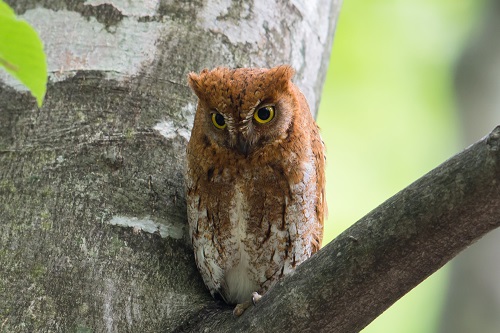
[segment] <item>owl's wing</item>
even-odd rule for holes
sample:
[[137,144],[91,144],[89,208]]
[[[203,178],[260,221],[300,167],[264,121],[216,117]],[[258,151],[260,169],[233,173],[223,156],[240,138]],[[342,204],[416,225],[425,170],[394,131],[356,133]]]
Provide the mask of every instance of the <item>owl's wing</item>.
[[313,249],[313,253],[317,251],[321,247],[323,232],[324,223],[324,219],[328,212],[326,200],[326,189],[325,166],[326,162],[325,149],[324,143],[321,138],[319,131],[319,128],[315,124],[313,133],[312,146],[313,154],[315,158],[316,174],[316,196],[317,200],[316,207],[316,211],[317,219],[321,225],[321,232],[318,239],[317,247]]
[[317,251],[321,246],[323,234],[324,219],[327,214],[326,192],[325,181],[326,183],[325,172],[325,167],[326,161],[324,141],[321,138],[319,128],[311,116],[309,107],[305,97],[298,87],[294,86],[296,95],[299,101],[300,108],[305,111],[308,116],[309,120],[308,128],[311,128],[311,143],[312,153],[314,157],[314,161],[316,173],[316,212],[317,220],[320,225],[320,230],[313,245],[313,253]]
[[224,282],[223,275],[223,271],[219,263],[219,253],[215,246],[212,238],[214,234],[211,228],[206,208],[200,202],[200,195],[195,194],[196,188],[190,187],[188,179],[187,194],[187,210],[190,238],[193,246],[196,263],[204,281],[213,297],[216,293],[220,293],[221,287]]

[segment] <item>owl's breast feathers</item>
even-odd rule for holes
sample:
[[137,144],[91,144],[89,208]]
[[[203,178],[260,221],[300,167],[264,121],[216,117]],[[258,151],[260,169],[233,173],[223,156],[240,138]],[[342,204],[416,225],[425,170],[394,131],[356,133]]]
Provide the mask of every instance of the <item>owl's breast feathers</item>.
[[323,228],[324,186],[322,147],[314,147],[314,143],[323,143],[317,139],[299,153],[292,146],[287,150],[286,143],[279,143],[282,152],[276,155],[275,149],[263,150],[258,154],[245,159],[237,154],[223,164],[221,159],[213,159],[208,156],[219,156],[208,149],[200,156],[191,158],[188,167],[188,214],[191,236],[199,269],[212,294],[220,293],[228,303],[240,303],[254,291],[264,292],[281,277],[289,272],[319,249],[321,242]]

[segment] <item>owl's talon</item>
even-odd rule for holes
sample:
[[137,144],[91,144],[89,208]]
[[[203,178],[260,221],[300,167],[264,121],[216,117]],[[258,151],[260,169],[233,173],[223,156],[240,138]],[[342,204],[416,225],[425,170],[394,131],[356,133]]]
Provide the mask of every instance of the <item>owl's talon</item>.
[[262,297],[263,296],[256,292],[253,292],[252,295],[252,302],[255,307],[258,302],[259,302]]
[[252,303],[249,301],[243,303],[237,304],[233,310],[233,316],[237,317],[241,316],[244,312]]

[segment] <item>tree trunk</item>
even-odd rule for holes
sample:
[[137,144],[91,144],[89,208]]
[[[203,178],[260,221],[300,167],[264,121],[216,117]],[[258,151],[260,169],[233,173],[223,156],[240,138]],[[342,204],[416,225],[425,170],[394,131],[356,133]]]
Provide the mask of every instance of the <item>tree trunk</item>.
[[230,320],[209,295],[197,271],[186,234],[186,210],[183,184],[185,149],[193,119],[196,100],[186,84],[186,73],[222,65],[232,67],[267,67],[289,62],[297,71],[295,80],[316,112],[326,71],[340,1],[178,1],[60,0],[47,1],[9,0],[16,13],[33,25],[39,31],[47,52],[50,77],[45,104],[42,109],[37,109],[33,98],[9,77],[1,75],[0,89],[0,332],[165,332],[187,330],[215,310],[222,313],[221,320]]

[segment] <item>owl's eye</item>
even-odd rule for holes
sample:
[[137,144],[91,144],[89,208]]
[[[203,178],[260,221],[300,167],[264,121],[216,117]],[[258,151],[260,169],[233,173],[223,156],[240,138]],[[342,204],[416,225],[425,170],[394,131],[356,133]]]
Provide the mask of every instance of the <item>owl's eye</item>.
[[215,127],[219,129],[223,129],[226,128],[227,125],[223,116],[219,113],[213,113],[211,119],[212,117],[212,121]]
[[254,119],[259,123],[263,124],[267,123],[273,119],[275,114],[275,110],[274,106],[264,106],[266,107],[259,108],[254,114]]

